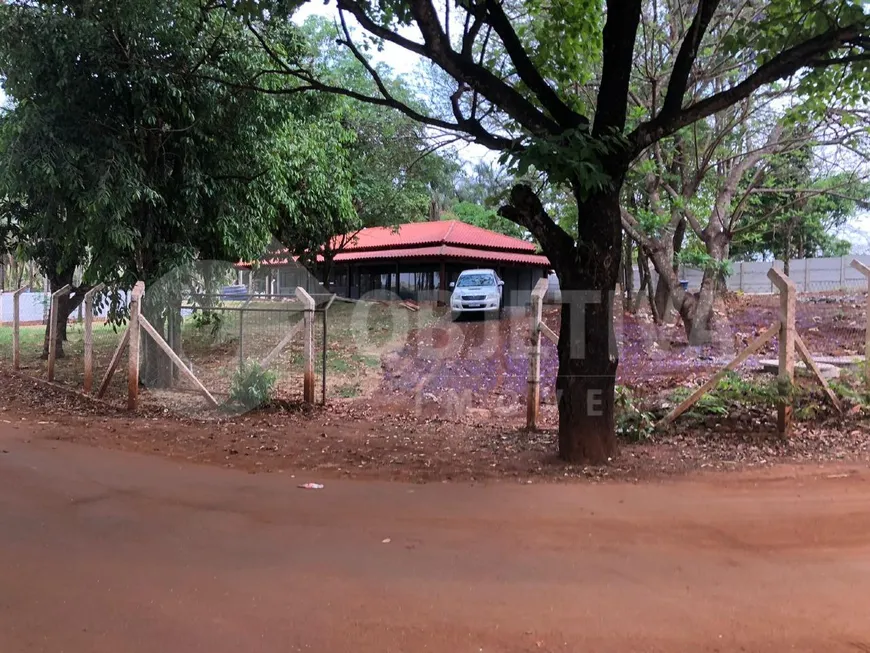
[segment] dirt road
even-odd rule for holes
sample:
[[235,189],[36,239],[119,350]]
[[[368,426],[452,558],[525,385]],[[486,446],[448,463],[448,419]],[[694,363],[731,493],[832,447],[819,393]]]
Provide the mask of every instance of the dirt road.
[[298,483],[312,479],[283,474],[255,475],[52,441],[13,425],[0,425],[0,650],[4,653],[274,652],[281,651],[356,652],[607,651],[870,651],[870,473],[843,468],[777,469],[762,476],[720,475],[649,485],[408,484],[329,480],[322,492],[296,489]]

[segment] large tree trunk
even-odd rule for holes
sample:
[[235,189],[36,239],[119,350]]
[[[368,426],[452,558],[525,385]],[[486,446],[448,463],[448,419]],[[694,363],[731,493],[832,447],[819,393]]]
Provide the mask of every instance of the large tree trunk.
[[559,413],[559,455],[564,460],[577,463],[604,464],[615,454],[614,401],[616,373],[618,363],[613,326],[613,292],[618,279],[622,233],[619,203],[619,184],[614,182],[613,187],[586,198],[578,186],[575,190],[579,214],[579,230],[576,244],[571,236],[555,225],[530,187],[520,184],[512,189],[509,205],[499,209],[501,215],[528,228],[538,238],[560,278],[562,302],[561,323],[558,345],[558,368],[556,384]]
[[[670,298],[670,305],[675,308],[680,315],[689,344],[696,345],[708,344],[712,342],[711,324],[715,300],[721,285],[719,281],[719,265],[705,270],[700,290],[696,296],[682,289],[679,283],[678,275],[671,263],[672,259],[670,253],[664,249],[652,253],[651,258],[659,275],[659,284],[663,286]],[[707,252],[717,264],[721,264],[727,258],[730,242],[726,234],[719,232],[705,235],[705,244]]]
[[578,197],[579,222],[580,228],[576,256],[563,258],[558,269],[563,302],[558,350],[559,363],[557,381],[557,394],[559,398],[559,456],[567,461],[596,464],[606,463],[616,452],[614,416],[614,398],[618,357],[613,326],[613,292],[618,279],[622,237],[618,192],[600,194],[583,201]]

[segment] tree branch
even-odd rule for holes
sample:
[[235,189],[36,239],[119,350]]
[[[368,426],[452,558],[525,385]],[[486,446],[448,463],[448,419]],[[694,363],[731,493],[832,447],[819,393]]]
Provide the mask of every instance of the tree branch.
[[337,0],[338,7],[353,14],[362,27],[374,35],[399,45],[435,63],[455,79],[466,84],[494,104],[498,106],[532,134],[539,136],[555,136],[564,130],[559,124],[542,113],[537,107],[488,69],[453,49],[441,25],[436,9],[430,0],[410,0],[407,4],[425,43],[420,44],[400,36],[391,30],[378,24],[371,19],[362,3],[352,0]]
[[639,222],[624,208],[620,206],[622,226],[632,239],[636,241],[645,251],[648,254],[656,250],[659,246],[655,241],[642,232]]
[[507,219],[529,230],[538,241],[550,258],[553,265],[557,268],[561,268],[570,263],[566,258],[576,255],[576,249],[574,239],[557,224],[546,212],[538,196],[531,187],[525,184],[517,184],[511,189],[508,204],[499,208],[498,215]]
[[301,90],[315,90],[345,96],[365,103],[392,108],[420,123],[446,130],[464,133],[472,137],[474,141],[494,150],[507,151],[517,151],[523,148],[518,140],[496,135],[489,132],[476,120],[465,120],[455,123],[423,114],[392,95],[377,72],[351,40],[341,10],[339,10],[346,39],[340,42],[347,46],[373,79],[382,97],[372,96],[322,82],[310,72],[289,66],[269,44],[265,37],[248,21],[247,26],[272,60],[287,74],[303,81],[307,86],[276,90],[259,88],[251,89],[278,94],[299,92]]
[[599,90],[593,128],[593,135],[602,135],[611,130],[621,131],[625,128],[631,72],[634,60],[634,46],[641,13],[641,0],[607,0],[607,16],[603,32],[603,56],[601,82]]
[[689,77],[701,43],[711,20],[721,0],[700,0],[698,7],[690,27],[683,40],[675,60],[669,81],[663,105],[659,115],[671,116],[679,112],[688,85]]
[[566,128],[576,128],[589,123],[588,119],[572,110],[558,95],[547,82],[532,62],[504,11],[500,0],[483,0],[490,18],[488,22],[499,36],[520,78],[539,100],[546,111],[561,125]]
[[673,200],[681,205],[680,212],[685,217],[692,229],[700,239],[701,238],[704,230],[699,220],[692,210],[685,206],[685,198],[679,195],[675,189],[669,183],[664,183],[663,186]]
[[653,119],[638,126],[629,136],[637,153],[652,143],[665,137],[686,126],[713,114],[746,98],[760,87],[792,75],[805,66],[818,66],[825,65],[817,60],[819,56],[850,43],[861,36],[863,25],[857,23],[844,27],[832,29],[796,45],[776,55],[741,82],[732,87],[697,102],[672,115],[658,115]]
[[854,202],[864,209],[870,209],[870,199],[857,197],[826,189],[798,188],[755,188],[750,191],[751,193],[774,194],[802,194],[811,196],[816,195],[825,195],[839,198]]

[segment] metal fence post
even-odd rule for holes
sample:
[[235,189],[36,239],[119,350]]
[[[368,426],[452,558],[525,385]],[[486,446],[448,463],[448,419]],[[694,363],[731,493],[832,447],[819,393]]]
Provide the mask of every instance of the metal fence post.
[[325,405],[326,403],[327,379],[327,365],[328,355],[327,351],[328,345],[327,333],[328,319],[328,311],[335,299],[337,295],[333,293],[329,300],[322,309],[323,315],[322,352],[322,386],[321,390],[322,398],[322,404]]
[[537,429],[537,425],[540,401],[540,372],[542,308],[543,298],[548,286],[548,279],[542,278],[536,285],[531,294],[531,314],[528,382],[526,428],[531,431]]
[[862,273],[866,278],[868,294],[866,300],[865,319],[866,323],[865,330],[864,365],[865,379],[868,389],[870,389],[870,267],[869,267],[857,259],[853,259],[850,266]]
[[239,370],[241,371],[244,367],[244,308],[243,306],[239,312]]

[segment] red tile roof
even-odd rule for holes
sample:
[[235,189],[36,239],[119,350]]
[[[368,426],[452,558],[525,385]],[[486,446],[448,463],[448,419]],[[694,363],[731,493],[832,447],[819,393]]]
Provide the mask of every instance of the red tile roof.
[[458,260],[487,261],[503,263],[527,265],[542,267],[550,267],[549,260],[545,256],[534,254],[498,251],[442,245],[435,246],[388,249],[369,251],[346,251],[336,255],[335,262],[377,261],[416,258],[442,258]]
[[409,223],[393,227],[375,227],[362,229],[344,249],[345,252],[351,251],[420,246],[439,244],[534,253],[536,248],[533,243],[494,232],[455,220],[445,221]]
[[[536,247],[533,243],[494,232],[458,221],[408,223],[394,227],[377,227],[361,229],[341,250],[335,257],[336,262],[378,261],[419,258],[444,258],[458,260],[495,262],[543,267],[550,267],[549,259],[536,253]],[[288,265],[287,251],[283,250],[263,258],[261,264],[269,266]]]

